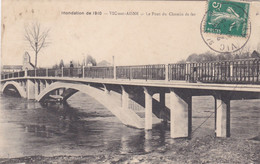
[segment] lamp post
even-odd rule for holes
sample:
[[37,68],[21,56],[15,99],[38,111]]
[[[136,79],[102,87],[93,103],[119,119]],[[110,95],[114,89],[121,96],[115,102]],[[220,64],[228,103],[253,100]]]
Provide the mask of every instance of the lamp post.
[[113,62],[112,60],[113,67],[113,71],[114,79],[116,79],[116,71],[115,58],[113,55],[112,58]]

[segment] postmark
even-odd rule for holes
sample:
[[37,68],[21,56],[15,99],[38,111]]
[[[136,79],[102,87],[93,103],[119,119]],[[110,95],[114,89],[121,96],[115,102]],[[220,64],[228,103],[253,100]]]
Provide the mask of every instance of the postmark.
[[222,53],[230,52],[235,52],[244,47],[248,41],[250,37],[251,31],[251,24],[249,18],[249,10],[250,4],[248,3],[237,2],[220,0],[208,0],[208,9],[204,16],[202,21],[200,31],[201,29],[201,35],[204,41],[209,47],[211,49],[217,52]]

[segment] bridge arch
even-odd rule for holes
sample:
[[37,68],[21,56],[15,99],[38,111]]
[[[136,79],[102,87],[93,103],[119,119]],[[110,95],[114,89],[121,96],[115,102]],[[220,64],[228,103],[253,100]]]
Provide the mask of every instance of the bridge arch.
[[44,89],[41,92],[35,99],[38,101],[42,101],[53,91],[62,88],[69,91],[66,95],[63,95],[65,100],[67,99],[75,93],[79,91],[84,93],[87,94],[92,97],[107,108],[110,112],[116,116],[123,124],[134,127],[139,128],[144,128],[144,120],[137,115],[134,111],[130,110],[125,110],[122,108],[120,98],[114,95],[109,93],[105,90],[103,90],[93,87],[93,86],[81,83],[74,83],[58,82],[54,82]]
[[22,86],[17,82],[13,81],[9,81],[5,82],[5,83],[2,88],[2,92],[4,93],[7,88],[7,87],[12,86],[17,90],[21,97],[26,98],[26,92]]

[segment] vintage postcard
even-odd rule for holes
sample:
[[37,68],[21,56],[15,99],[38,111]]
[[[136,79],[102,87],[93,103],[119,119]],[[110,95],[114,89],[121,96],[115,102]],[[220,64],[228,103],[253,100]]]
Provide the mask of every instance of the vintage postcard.
[[45,0],[41,1],[31,0],[1,0],[1,82],[0,105],[0,163],[260,163],[259,153],[260,139],[260,2],[251,0],[162,1],[139,0],[135,1],[117,0],[102,1],[82,0]]

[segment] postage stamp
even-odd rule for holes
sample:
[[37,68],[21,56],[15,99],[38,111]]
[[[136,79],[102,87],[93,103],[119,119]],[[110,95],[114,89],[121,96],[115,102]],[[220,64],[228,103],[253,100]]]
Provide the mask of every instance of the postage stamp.
[[206,19],[205,24],[204,32],[218,34],[230,35],[233,36],[246,37],[247,33],[248,19],[249,7],[249,3],[243,3],[234,1],[218,0],[209,0],[208,3],[208,10]]
[[221,0],[208,0],[208,7],[206,12],[201,22],[200,28],[200,32],[203,40],[210,49],[216,52],[221,53],[233,53],[243,48],[247,43],[250,37],[251,33],[251,25],[249,13],[250,5],[251,4],[242,2]]

